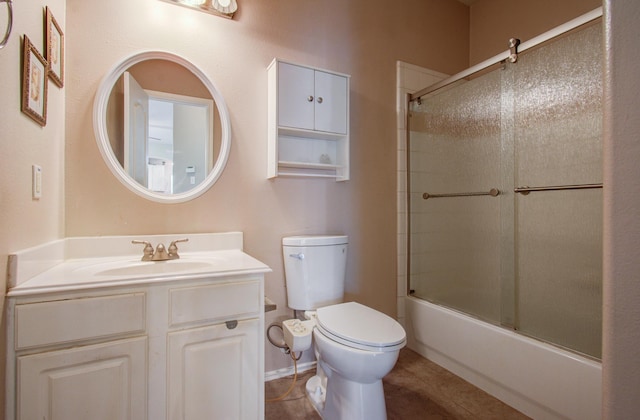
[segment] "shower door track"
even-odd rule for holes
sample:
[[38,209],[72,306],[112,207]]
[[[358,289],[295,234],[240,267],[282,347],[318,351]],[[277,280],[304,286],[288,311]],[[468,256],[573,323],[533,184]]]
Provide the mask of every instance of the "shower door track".
[[[603,12],[602,6],[540,35],[518,45],[518,53],[537,46],[547,41],[595,20],[601,17]],[[409,102],[417,100],[423,96],[466,77],[470,76],[494,65],[509,59],[512,55],[513,51],[510,49],[467,69],[426,88],[411,94],[407,94]]]

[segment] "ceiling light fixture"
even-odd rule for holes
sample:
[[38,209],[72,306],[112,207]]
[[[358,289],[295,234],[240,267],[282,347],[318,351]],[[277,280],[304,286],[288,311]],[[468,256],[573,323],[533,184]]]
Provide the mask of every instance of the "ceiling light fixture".
[[182,6],[231,19],[232,19],[238,8],[237,1],[235,0],[160,0],[162,1]]

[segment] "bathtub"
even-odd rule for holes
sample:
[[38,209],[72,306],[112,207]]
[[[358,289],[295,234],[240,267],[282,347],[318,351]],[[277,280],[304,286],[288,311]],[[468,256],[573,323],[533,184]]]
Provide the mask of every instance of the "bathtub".
[[600,363],[497,326],[492,325],[438,305],[413,297],[405,297],[405,323],[408,339],[408,347],[534,419],[552,419],[599,420],[601,416],[602,367]]

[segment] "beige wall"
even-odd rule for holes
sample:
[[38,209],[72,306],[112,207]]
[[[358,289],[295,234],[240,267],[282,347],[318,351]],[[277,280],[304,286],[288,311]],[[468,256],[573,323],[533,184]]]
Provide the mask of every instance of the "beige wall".
[[471,66],[490,58],[508,49],[507,43],[510,38],[518,38],[523,42],[603,5],[601,0],[487,0],[477,0],[470,8],[470,51],[469,60]]
[[[44,54],[44,23],[45,5],[50,8],[59,24],[64,27],[65,21],[65,0],[31,1],[14,5],[14,27],[8,45],[0,51],[0,154],[3,158],[0,173],[2,178],[0,194],[0,269],[6,274],[7,253],[62,237],[64,233],[64,165],[65,105],[64,90],[48,81],[48,113],[46,126],[42,127],[21,111],[22,39],[25,34],[40,52]],[[32,164],[41,165],[43,173],[42,199],[32,200],[31,192],[32,174]],[[4,35],[7,14],[4,3],[0,8],[1,30]],[[4,296],[5,287],[0,287],[0,293]]]
[[[334,232],[349,234],[348,297],[395,316],[396,232],[396,162],[395,71],[398,58],[451,74],[467,67],[468,54],[468,8],[454,0],[409,0],[400,8],[387,8],[387,2],[358,0],[346,2],[335,0],[319,2],[245,0],[239,3],[240,10],[232,21],[154,0],[119,0],[95,2],[67,0],[67,54],[70,82],[67,87],[66,152],[66,236],[125,234],[186,233],[238,230],[245,233],[245,250],[274,269],[266,278],[266,294],[278,304],[278,311],[267,315],[267,324],[282,315],[290,315],[286,302],[280,242],[283,235]],[[105,72],[120,59],[140,50],[161,48],[185,56],[210,76],[225,98],[231,114],[233,141],[227,168],[217,183],[205,195],[185,204],[161,205],[139,198],[115,180],[103,162],[94,140],[92,121],[93,96]],[[351,74],[351,181],[340,183],[324,180],[266,178],[267,79],[266,68],[274,57]],[[289,360],[267,342],[267,371],[291,364]]]
[[[45,5],[51,9],[58,23],[65,28],[65,0],[39,1],[14,3],[14,22],[13,31],[8,43],[0,52],[0,131],[0,155],[3,159],[0,169],[0,272],[6,273],[8,253],[63,237],[64,233],[64,167],[65,103],[64,90],[48,81],[48,113],[46,126],[42,127],[21,111],[21,76],[22,38],[25,34],[41,53],[45,53],[44,36]],[[32,164],[41,165],[43,175],[42,196],[41,200],[31,200]],[[7,12],[4,4],[0,4],[0,30],[4,36]],[[0,308],[3,308],[6,279],[4,275],[0,281]],[[0,339],[0,360],[4,360],[4,333]],[[4,397],[4,382],[0,382],[0,408]],[[0,363],[0,377],[4,378],[4,363]],[[6,322],[3,315],[2,326]]]
[[640,411],[640,400],[637,395],[640,388],[640,310],[640,257],[640,180],[640,122],[637,111],[640,106],[638,71],[640,64],[640,51],[637,46],[637,41],[640,37],[640,3],[636,0],[605,0],[605,46],[604,177],[604,277],[603,306],[604,320],[603,345],[603,419],[611,420],[638,418]]

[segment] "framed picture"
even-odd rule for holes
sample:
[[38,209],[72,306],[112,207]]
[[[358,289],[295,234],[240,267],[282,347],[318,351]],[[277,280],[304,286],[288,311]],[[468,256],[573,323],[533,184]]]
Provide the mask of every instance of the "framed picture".
[[52,81],[59,87],[63,87],[64,81],[64,34],[57,22],[50,9],[47,6],[46,11],[46,56],[49,66],[48,74]]
[[25,34],[23,46],[23,70],[22,93],[22,111],[44,127],[46,125],[47,103],[47,89],[48,85],[47,81],[48,63],[44,58],[37,50]]

